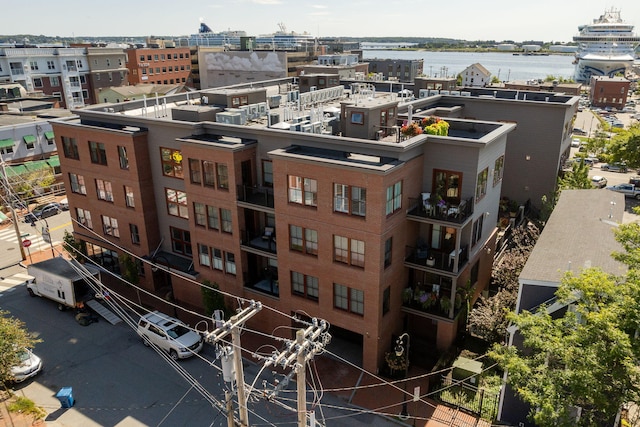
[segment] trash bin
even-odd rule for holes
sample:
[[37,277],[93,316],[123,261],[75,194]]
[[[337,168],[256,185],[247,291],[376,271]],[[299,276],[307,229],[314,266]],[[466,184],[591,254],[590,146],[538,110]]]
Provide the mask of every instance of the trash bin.
[[63,387],[57,392],[56,397],[60,402],[62,407],[65,408],[71,408],[74,404],[74,400],[72,391],[72,387]]

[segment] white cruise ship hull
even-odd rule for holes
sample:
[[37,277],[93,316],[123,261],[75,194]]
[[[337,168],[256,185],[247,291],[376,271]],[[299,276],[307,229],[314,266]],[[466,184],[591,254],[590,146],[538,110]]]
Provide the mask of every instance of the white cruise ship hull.
[[623,75],[634,65],[634,58],[628,55],[605,57],[589,54],[577,59],[575,74],[575,80],[581,82],[589,83],[591,76],[606,76],[613,77],[619,74]]

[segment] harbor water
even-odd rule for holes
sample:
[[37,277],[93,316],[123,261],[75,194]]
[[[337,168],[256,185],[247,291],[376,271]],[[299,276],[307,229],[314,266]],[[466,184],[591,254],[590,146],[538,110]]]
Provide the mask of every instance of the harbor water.
[[363,54],[363,60],[372,59],[424,59],[423,73],[428,76],[437,77],[447,76],[455,77],[472,64],[478,63],[485,67],[490,73],[501,81],[517,81],[533,79],[544,79],[551,75],[557,78],[574,79],[575,64],[573,64],[574,56],[570,54],[530,55],[519,54],[515,56],[513,52],[458,52],[424,51],[372,50],[364,49]]

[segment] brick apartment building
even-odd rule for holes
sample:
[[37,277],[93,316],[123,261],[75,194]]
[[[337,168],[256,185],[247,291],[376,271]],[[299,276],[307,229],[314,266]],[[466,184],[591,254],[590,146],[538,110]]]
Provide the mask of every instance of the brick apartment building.
[[171,43],[163,43],[156,45],[152,44],[144,48],[134,48],[126,50],[127,60],[126,66],[128,70],[128,80],[130,85],[135,85],[143,83],[160,84],[174,84],[179,83],[184,84],[188,83],[191,71],[191,51],[189,47],[176,47]]
[[[77,117],[53,122],[76,237],[86,243],[88,255],[107,269],[119,273],[120,247],[153,263],[170,267],[172,276],[141,262],[141,287],[161,295],[169,286],[181,306],[203,310],[202,294],[198,282],[209,280],[239,298],[259,300],[279,311],[264,310],[248,324],[266,333],[282,334],[296,322],[278,313],[326,318],[335,337],[344,337],[361,347],[361,365],[372,372],[380,368],[397,335],[407,330],[412,335],[412,355],[427,358],[448,347],[464,324],[463,298],[475,299],[489,282],[508,136],[517,125],[451,117],[448,136],[423,135],[403,137],[396,128],[407,121],[406,106],[389,94],[351,93],[347,99],[342,86],[301,93],[292,89],[288,78],[277,85],[214,90],[163,97],[161,109],[138,101],[109,105],[113,109],[87,108],[76,111]],[[330,105],[339,109],[339,114],[321,113]],[[238,299],[228,299],[229,304],[237,307]]]
[[631,82],[623,77],[596,76],[592,76],[590,82],[590,92],[589,96],[592,106],[602,108],[609,107],[622,110],[626,104]]

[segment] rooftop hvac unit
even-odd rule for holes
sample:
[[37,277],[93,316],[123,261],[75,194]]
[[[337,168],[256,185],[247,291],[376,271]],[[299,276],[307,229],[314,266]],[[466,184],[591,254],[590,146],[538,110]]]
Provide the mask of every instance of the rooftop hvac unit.
[[461,91],[460,94],[461,96],[465,96],[469,97],[471,96],[471,92],[465,91]]
[[280,114],[277,112],[270,112],[269,115],[269,125],[271,126],[275,124],[280,122]]
[[312,126],[310,123],[306,123],[306,124],[301,125],[301,132],[307,133],[311,133],[312,131]]
[[431,96],[438,95],[439,93],[439,91],[437,90],[431,90],[431,88],[428,92],[428,95]]
[[267,112],[267,103],[265,102],[261,102],[257,104],[259,116],[265,116]]
[[460,96],[460,91],[452,91],[451,90],[450,95]]
[[268,98],[269,106],[269,108],[278,108],[280,105],[281,100],[281,96],[279,95],[273,95]]
[[238,114],[240,117],[240,123],[238,123],[243,125],[246,124],[247,118],[247,110],[242,108],[232,108],[225,110],[229,113],[234,114]]
[[250,104],[249,107],[249,118],[251,119],[255,119],[259,117],[258,108],[257,104]]
[[222,123],[231,124],[231,120],[230,113],[226,112],[221,112],[216,114],[216,122]]
[[310,88],[310,92],[316,91],[317,90],[317,86],[311,86]]
[[451,93],[447,90],[441,90],[440,93],[442,95],[448,95]]
[[321,122],[315,122],[313,123],[312,124],[312,133],[320,134],[322,131],[322,126]]
[[230,120],[231,124],[239,125],[243,124],[242,121],[242,117],[240,113],[234,112],[236,113],[230,113],[229,118],[230,116],[231,122]]
[[419,98],[424,98],[428,96],[429,95],[429,91],[426,89],[420,89],[419,92]]
[[290,130],[298,132],[301,130],[301,126],[300,123],[295,123],[290,126]]

